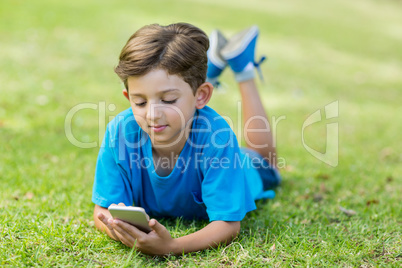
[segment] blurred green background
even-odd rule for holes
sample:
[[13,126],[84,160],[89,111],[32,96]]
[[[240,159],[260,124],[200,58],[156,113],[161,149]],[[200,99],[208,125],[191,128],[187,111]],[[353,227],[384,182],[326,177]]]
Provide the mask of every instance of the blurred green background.
[[[373,265],[394,264],[401,260],[402,145],[400,135],[402,128],[402,2],[394,0],[321,1],[315,0],[299,1],[295,0],[277,1],[250,0],[246,1],[155,1],[45,1],[1,0],[0,5],[0,184],[0,264],[13,266],[42,264],[47,265],[126,265],[125,260],[132,260],[145,265],[313,265]],[[262,98],[270,117],[284,118],[276,127],[278,153],[287,165],[282,171],[284,182],[273,201],[259,204],[259,210],[246,217],[238,241],[244,250],[220,248],[176,259],[151,259],[134,254],[93,230],[91,192],[98,147],[84,149],[73,145],[66,137],[65,122],[70,110],[81,104],[92,104],[97,108],[78,111],[72,119],[72,132],[77,141],[96,142],[103,137],[104,123],[130,106],[121,93],[121,84],[113,71],[121,49],[131,34],[144,25],[154,23],[165,25],[182,21],[191,23],[209,33],[217,27],[229,36],[253,24],[260,26],[257,55],[266,55],[269,59],[261,66],[265,82],[258,82]],[[306,143],[317,151],[325,152],[327,123],[339,123],[339,165],[332,167],[313,157],[302,144],[302,127],[307,117],[333,101],[339,101],[339,117],[317,123],[306,128],[304,133]],[[237,106],[240,96],[231,73],[227,69],[222,76],[223,89],[215,92],[209,105],[233,120],[237,129],[238,115]],[[172,222],[171,226],[180,226],[171,232],[178,237],[196,226]],[[339,205],[354,210],[356,215],[349,217],[339,210]]]

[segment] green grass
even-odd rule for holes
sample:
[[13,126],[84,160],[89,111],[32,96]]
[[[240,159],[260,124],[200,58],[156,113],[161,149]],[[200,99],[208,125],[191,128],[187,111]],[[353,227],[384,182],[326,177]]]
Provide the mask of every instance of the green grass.
[[[402,259],[401,225],[402,221],[402,145],[400,135],[402,131],[402,21],[400,1],[359,0],[355,1],[264,1],[260,0],[238,1],[50,1],[2,0],[0,7],[0,266],[7,266],[240,266],[400,266]],[[257,54],[267,54],[269,59],[262,67],[266,83],[259,83],[261,95],[270,116],[287,117],[277,125],[277,142],[279,154],[287,163],[282,173],[284,182],[273,201],[258,202],[258,208],[243,220],[241,233],[231,245],[177,257],[148,257],[112,241],[93,228],[91,193],[98,148],[82,149],[72,145],[66,137],[64,123],[69,110],[80,103],[103,105],[115,104],[116,109],[100,115],[103,123],[129,106],[122,96],[119,80],[113,72],[120,50],[130,35],[141,26],[152,23],[168,24],[180,21],[190,22],[209,32],[217,26],[229,35],[252,24],[259,24],[261,31]],[[301,131],[303,123],[310,114],[335,100],[339,100],[339,117],[328,121],[339,123],[339,165],[333,168],[313,157],[301,144]],[[96,141],[103,136],[103,126],[99,131],[98,110],[85,109],[73,117],[73,133],[80,141]],[[226,84],[226,92],[216,92],[210,104],[220,113],[237,119],[236,103],[240,98],[230,71],[225,71],[221,80]],[[304,137],[309,146],[321,151],[325,149],[325,121],[306,128]],[[162,221],[175,237],[181,236],[203,227],[207,222]],[[356,211],[354,216],[346,216],[338,206]]]

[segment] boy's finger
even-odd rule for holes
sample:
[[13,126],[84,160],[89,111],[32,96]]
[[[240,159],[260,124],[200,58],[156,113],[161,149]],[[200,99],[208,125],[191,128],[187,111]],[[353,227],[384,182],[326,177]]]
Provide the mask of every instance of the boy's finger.
[[100,211],[97,215],[98,219],[102,220],[105,219],[107,220],[108,218],[106,215],[101,212]]
[[121,242],[125,245],[129,247],[133,247],[135,244],[135,239],[132,239],[132,237],[122,234],[116,230],[114,232],[115,235],[119,240]]
[[[119,224],[115,224],[113,225],[116,235],[117,233],[119,238],[122,243],[124,239],[125,243],[123,244],[130,246],[131,248],[134,244],[137,238],[137,237],[134,236],[124,228],[122,228]],[[127,223],[123,223],[121,224],[125,224]],[[133,228],[135,228],[134,226]]]
[[151,219],[149,222],[149,225],[151,228],[153,230],[158,234],[160,235],[164,233],[166,229],[165,227],[156,220],[155,219]]
[[109,221],[109,217],[108,219],[103,213],[98,213],[98,216],[97,214],[98,219],[102,221],[102,224],[103,222],[105,226],[106,225],[110,230],[111,228]]
[[125,222],[116,220],[113,223],[114,228],[118,230],[124,231],[128,235],[136,239],[142,239],[145,234],[146,236],[146,234],[134,226]]

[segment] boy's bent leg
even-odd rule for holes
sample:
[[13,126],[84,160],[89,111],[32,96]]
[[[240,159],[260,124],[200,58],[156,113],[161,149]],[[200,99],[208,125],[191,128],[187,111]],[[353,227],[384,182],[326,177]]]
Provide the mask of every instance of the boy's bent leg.
[[242,31],[231,38],[221,53],[223,57],[228,63],[233,71],[238,82],[242,98],[242,110],[244,129],[244,136],[246,141],[247,147],[259,153],[272,167],[277,168],[276,150],[269,121],[260,98],[254,78],[255,77],[254,68],[260,65],[255,62],[255,51],[257,39],[259,34],[259,30],[257,26],[253,26],[243,31]]
[[239,82],[239,86],[242,99],[242,110],[244,129],[244,135],[247,147],[257,152],[267,160],[272,167],[276,168],[277,166],[276,148],[273,139],[270,123],[260,98],[254,79]]

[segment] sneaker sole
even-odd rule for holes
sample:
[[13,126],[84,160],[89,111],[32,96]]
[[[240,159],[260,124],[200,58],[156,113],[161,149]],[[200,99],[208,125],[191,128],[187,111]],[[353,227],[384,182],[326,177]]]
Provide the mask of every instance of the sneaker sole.
[[227,43],[227,41],[223,36],[218,30],[215,30],[211,33],[210,38],[210,51],[208,56],[211,62],[218,67],[222,69],[227,65],[226,61],[225,61],[219,53],[219,52]]
[[259,31],[258,26],[253,26],[241,32],[234,36],[229,40],[227,45],[221,50],[221,54],[225,60],[228,60],[234,58],[242,53],[247,47],[254,38],[258,35]]

